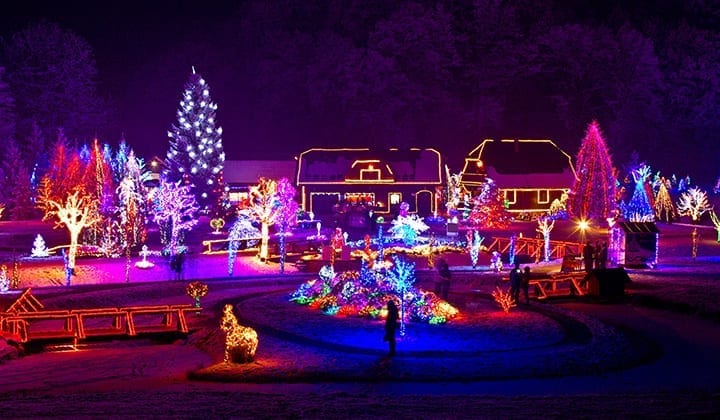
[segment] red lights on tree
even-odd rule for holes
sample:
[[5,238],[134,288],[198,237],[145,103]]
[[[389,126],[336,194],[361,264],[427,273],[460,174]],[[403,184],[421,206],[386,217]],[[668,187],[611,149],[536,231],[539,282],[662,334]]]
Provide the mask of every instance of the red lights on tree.
[[569,212],[574,216],[581,219],[598,218],[605,219],[613,214],[615,209],[616,182],[613,172],[612,162],[604,139],[597,121],[593,121],[588,127],[576,159],[576,176],[569,202]]

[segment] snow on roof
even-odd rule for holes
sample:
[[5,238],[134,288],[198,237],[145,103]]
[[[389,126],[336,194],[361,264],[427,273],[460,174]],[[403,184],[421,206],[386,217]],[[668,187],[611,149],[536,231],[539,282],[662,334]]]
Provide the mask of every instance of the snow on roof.
[[299,172],[297,176],[297,184],[309,182],[343,182],[356,161],[373,160],[389,167],[394,177],[395,182],[422,182],[430,184],[438,184],[442,183],[440,166],[441,160],[440,154],[434,149],[385,149],[381,150],[361,149],[310,149],[301,154],[299,160]]
[[557,146],[553,141],[546,139],[505,139],[501,140],[487,139],[467,155],[463,172],[463,182],[471,183],[483,181],[484,174],[496,181],[500,188],[567,188],[571,187],[575,178],[575,173],[571,157]]

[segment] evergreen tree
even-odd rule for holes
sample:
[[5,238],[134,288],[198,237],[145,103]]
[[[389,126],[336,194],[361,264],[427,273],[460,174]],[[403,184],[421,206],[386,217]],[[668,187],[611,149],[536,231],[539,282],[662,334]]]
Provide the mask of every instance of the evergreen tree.
[[10,217],[14,220],[23,220],[31,218],[33,214],[32,191],[32,187],[30,181],[30,174],[21,157],[20,148],[14,140],[10,140],[5,143],[5,146],[2,163],[2,172],[4,176],[2,182],[2,190],[5,196],[6,211],[10,211]]
[[0,66],[0,141],[4,142],[15,137],[15,104],[7,83],[5,83],[4,78],[5,69]]
[[191,186],[201,208],[209,208],[216,209],[223,193],[222,174],[225,158],[222,142],[222,128],[218,126],[215,117],[217,106],[211,99],[207,82],[194,71],[186,85],[177,113],[178,121],[173,125],[168,133],[170,139],[170,148],[165,159],[166,175],[171,182],[181,181],[186,185]]
[[577,175],[573,186],[569,204],[569,212],[575,217],[584,219],[595,218],[600,218],[604,219],[611,216],[615,209],[616,182],[613,172],[612,162],[604,139],[597,121],[593,121],[588,127],[576,159],[576,169]]
[[487,177],[487,182],[483,184],[481,193],[473,200],[474,204],[472,209],[468,218],[468,223],[470,226],[482,229],[503,229],[508,227],[511,222],[511,217],[504,204],[504,195],[498,188],[495,182],[491,179]]
[[667,187],[667,182],[665,178],[661,178],[659,184],[657,195],[656,194],[654,209],[656,218],[671,224],[676,215],[675,207]]
[[639,168],[631,172],[634,180],[634,191],[630,201],[626,204],[622,203],[622,213],[625,219],[636,222],[647,221],[654,221],[654,211],[653,206],[647,192],[646,181],[650,173],[650,168],[644,165]]
[[124,177],[129,159],[129,155],[131,151],[127,143],[123,134],[120,139],[117,152],[113,158],[111,158],[111,166],[113,177],[113,181],[118,185]]

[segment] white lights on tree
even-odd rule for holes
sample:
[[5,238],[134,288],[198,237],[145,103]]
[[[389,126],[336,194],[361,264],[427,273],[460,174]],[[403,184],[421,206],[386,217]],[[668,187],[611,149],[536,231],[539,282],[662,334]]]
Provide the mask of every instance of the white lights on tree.
[[78,190],[73,193],[68,195],[64,201],[60,202],[52,200],[47,200],[48,209],[44,216],[43,220],[47,220],[53,217],[57,217],[56,227],[65,226],[68,230],[70,234],[70,245],[68,255],[68,269],[72,270],[75,266],[75,259],[77,251],[78,239],[80,233],[84,228],[92,226],[101,220],[99,215],[97,201],[90,196]]
[[704,213],[712,210],[712,206],[709,205],[706,192],[703,191],[696,187],[694,187],[685,192],[682,193],[677,204],[677,213],[682,216],[690,216],[693,222],[697,222]]

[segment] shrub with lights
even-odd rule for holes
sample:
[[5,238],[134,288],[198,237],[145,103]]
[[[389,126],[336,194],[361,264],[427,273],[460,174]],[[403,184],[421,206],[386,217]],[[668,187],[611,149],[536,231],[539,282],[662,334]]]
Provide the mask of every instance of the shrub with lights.
[[406,261],[401,257],[393,256],[391,261],[386,261],[382,264],[374,264],[373,270],[363,261],[360,271],[348,271],[337,273],[328,265],[321,269],[317,278],[307,281],[291,294],[290,301],[305,305],[331,315],[363,317],[372,319],[380,317],[389,299],[395,299],[400,308],[404,308],[406,318],[413,321],[435,324],[442,324],[454,318],[458,313],[457,309],[431,292],[425,291],[414,287],[415,273],[414,264]]
[[409,214],[409,204],[403,201],[400,205],[400,213],[396,219],[392,221],[392,225],[389,230],[393,237],[402,241],[405,245],[410,246],[414,245],[418,239],[419,234],[429,229],[429,227],[415,214]]

